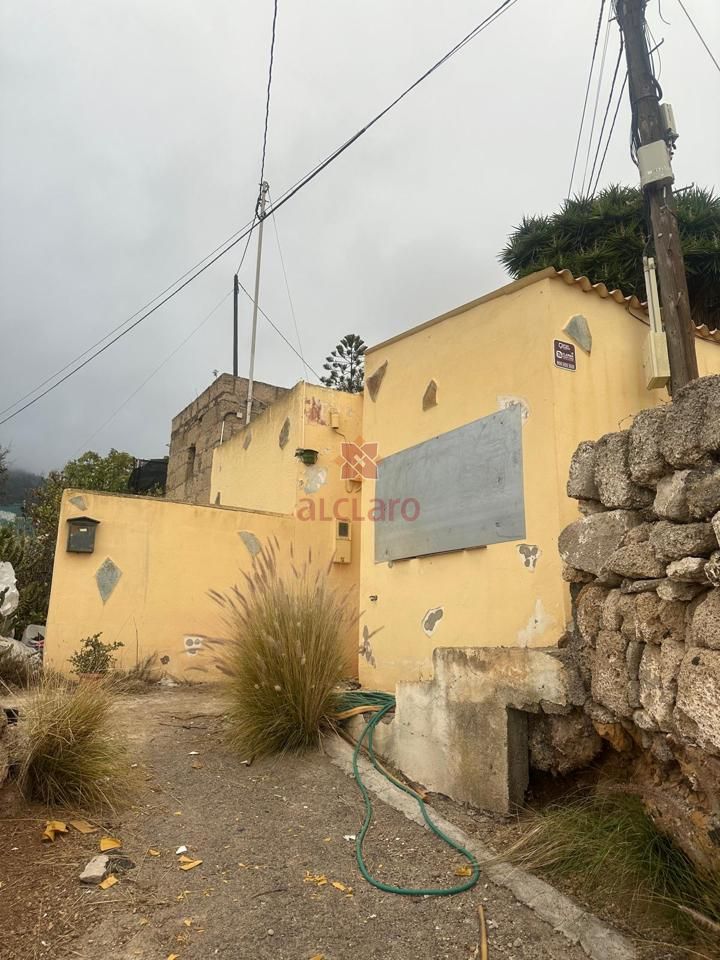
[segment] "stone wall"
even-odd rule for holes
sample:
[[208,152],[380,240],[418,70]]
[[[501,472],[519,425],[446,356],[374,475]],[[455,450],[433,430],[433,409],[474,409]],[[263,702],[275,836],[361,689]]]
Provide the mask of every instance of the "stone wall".
[[[166,498],[204,505],[209,504],[213,452],[217,445],[228,440],[244,428],[248,385],[248,379],[223,373],[194,401],[181,411],[172,421],[166,492]],[[253,420],[277,399],[289,391],[285,388],[255,381],[253,387]]]
[[[720,856],[720,375],[697,380],[678,392],[672,404],[639,413],[630,428],[581,444],[572,458],[567,493],[577,500],[582,517],[560,533],[559,548],[573,599],[573,621],[562,644],[587,689],[584,711],[598,735],[629,758],[627,788],[641,794],[651,812],[696,860],[718,863]],[[562,743],[561,731],[543,730],[531,759],[539,767],[561,772],[568,770],[567,751],[547,749],[553,735]]]

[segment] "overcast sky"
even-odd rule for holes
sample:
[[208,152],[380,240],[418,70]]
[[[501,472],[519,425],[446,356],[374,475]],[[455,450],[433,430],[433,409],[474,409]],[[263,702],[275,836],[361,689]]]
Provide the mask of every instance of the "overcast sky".
[[[270,0],[5,0],[0,9],[0,306],[2,319],[0,408],[5,408],[124,320],[250,219],[257,191],[272,8]],[[597,14],[598,0],[519,0],[512,9],[421,86],[276,215],[305,358],[317,370],[340,336],[354,331],[371,344],[483,294],[508,280],[496,259],[510,229],[526,214],[552,212],[566,195]],[[266,174],[276,196],[362,125],[485,16],[498,0],[280,0]],[[16,465],[47,471],[90,447],[104,453],[112,446],[146,457],[166,455],[171,417],[211,383],[214,370],[231,371],[231,297],[106,426],[102,426],[230,290],[239,255],[235,251],[72,379],[0,429]],[[648,14],[662,57],[662,84],[681,133],[674,165],[677,183],[717,186],[720,167],[719,76],[675,0],[662,0],[663,25],[654,0]],[[295,338],[272,222],[267,222],[260,304],[291,340]],[[300,361],[261,318],[255,376],[289,386],[304,375]],[[628,153],[629,109],[623,104],[601,182],[638,180]],[[717,0],[685,0],[716,56],[720,53],[720,12]],[[241,373],[247,373],[251,304],[242,299]],[[617,52],[617,26],[612,23],[605,74],[609,77]],[[252,246],[240,279],[251,288],[255,254]]]

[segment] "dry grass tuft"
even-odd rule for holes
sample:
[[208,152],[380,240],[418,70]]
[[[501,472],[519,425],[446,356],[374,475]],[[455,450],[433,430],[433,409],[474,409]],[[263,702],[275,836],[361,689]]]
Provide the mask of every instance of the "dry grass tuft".
[[38,682],[42,672],[42,666],[37,657],[25,657],[17,655],[10,647],[0,648],[0,687],[12,689],[27,688]]
[[550,806],[529,821],[521,838],[502,857],[532,870],[539,870],[553,878],[570,878],[591,897],[599,894],[617,902],[626,902],[636,914],[659,913],[680,932],[706,942],[717,943],[720,920],[720,875],[699,871],[669,837],[659,832],[637,798],[608,795],[597,795]]
[[119,693],[141,693],[148,692],[152,689],[152,685],[157,683],[160,678],[160,673],[157,654],[153,654],[139,661],[135,666],[127,670],[117,670],[108,675],[108,683],[113,691]]
[[85,681],[75,684],[53,677],[42,681],[24,703],[18,723],[20,751],[19,786],[26,796],[50,805],[78,806],[84,808],[115,807],[128,792],[131,772],[124,744],[114,737],[111,713],[114,697],[106,683]]
[[313,570],[311,553],[298,569],[291,546],[287,566],[290,572],[287,576],[280,574],[278,560],[279,544],[276,540],[266,546],[255,556],[251,573],[244,575],[244,584],[225,595],[212,592],[211,596],[223,607],[232,637],[219,645],[219,669],[226,675],[225,686],[228,702],[228,718],[232,743],[251,756],[317,747],[323,726],[335,707],[337,685],[344,674],[343,635],[350,622],[345,597],[338,595],[327,586],[327,570]]

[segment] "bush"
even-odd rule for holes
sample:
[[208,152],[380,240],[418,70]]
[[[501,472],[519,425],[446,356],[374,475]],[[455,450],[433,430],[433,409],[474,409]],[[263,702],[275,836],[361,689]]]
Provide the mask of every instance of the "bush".
[[69,662],[73,665],[73,673],[80,674],[107,673],[116,660],[111,654],[116,650],[124,646],[123,642],[117,641],[111,644],[101,642],[101,632],[81,640],[80,649],[69,658]]
[[115,698],[104,683],[84,682],[72,685],[55,677],[42,682],[28,698],[21,711],[18,724],[20,757],[19,785],[25,796],[52,805],[75,805],[86,808],[113,807],[128,791],[130,769],[124,745],[112,736],[113,725],[110,713]]
[[224,608],[232,639],[222,642],[218,666],[226,676],[225,686],[228,702],[228,718],[232,742],[251,757],[286,750],[300,750],[318,746],[322,727],[335,707],[335,689],[344,672],[342,634],[349,624],[344,600],[327,586],[327,571],[313,571],[311,554],[301,568],[297,569],[290,547],[290,577],[283,577],[278,570],[277,544],[277,540],[256,554],[250,575],[245,574],[243,590],[236,586],[227,596],[211,591],[211,596]]
[[523,836],[503,857],[532,869],[540,869],[552,878],[568,877],[590,897],[600,893],[618,902],[627,902],[635,913],[658,912],[682,932],[711,940],[720,930],[720,875],[702,871],[665,835],[659,832],[637,798],[609,794],[571,800],[563,804],[553,804],[532,818],[523,828]]
[[143,693],[149,690],[151,684],[157,683],[160,678],[160,674],[158,666],[158,655],[154,653],[140,661],[134,666],[127,670],[114,670],[108,678],[112,691],[122,693]]

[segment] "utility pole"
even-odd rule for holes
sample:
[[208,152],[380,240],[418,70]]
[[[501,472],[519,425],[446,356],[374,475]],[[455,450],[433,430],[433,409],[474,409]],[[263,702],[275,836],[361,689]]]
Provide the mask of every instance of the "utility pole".
[[667,341],[672,393],[699,376],[695,348],[694,325],[691,316],[686,275],[677,222],[673,207],[671,156],[667,141],[674,142],[676,135],[669,127],[658,97],[658,86],[653,73],[646,37],[645,10],[648,0],[616,0],[616,14],[624,39],[633,121],[639,141],[638,156],[642,187],[649,206],[662,308],[662,315]]
[[254,367],[256,346],[257,322],[260,279],[263,233],[266,202],[269,186],[267,182],[263,181],[260,188],[260,194],[257,208],[259,224],[255,284],[253,310],[252,331],[246,414],[246,424],[250,424],[253,399]]
[[238,378],[238,311],[239,289],[239,279],[237,274],[234,275],[233,300],[233,376]]

